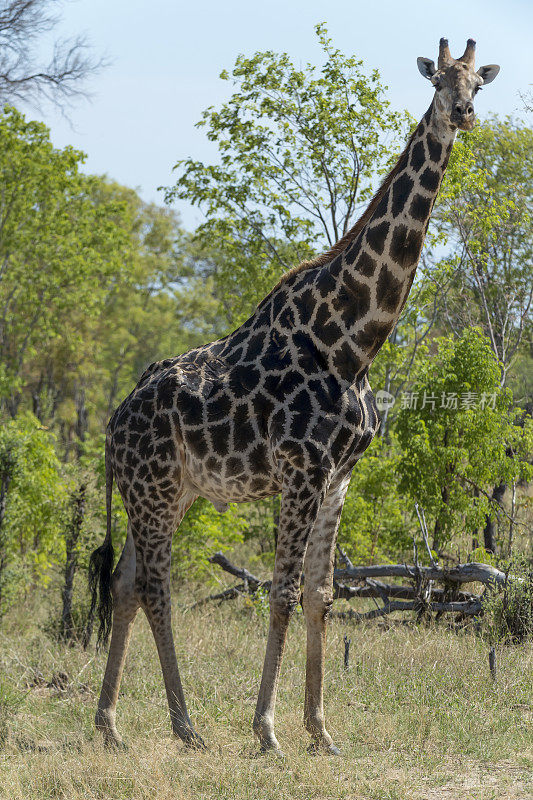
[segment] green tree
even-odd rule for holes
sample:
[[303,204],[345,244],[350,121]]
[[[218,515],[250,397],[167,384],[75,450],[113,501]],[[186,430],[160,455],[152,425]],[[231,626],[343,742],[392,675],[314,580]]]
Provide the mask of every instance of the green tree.
[[392,442],[387,442],[382,438],[376,437],[364,456],[355,466],[346,498],[339,529],[339,543],[348,550],[350,557],[355,563],[368,564],[403,558],[411,543],[410,532],[410,513],[404,498],[400,494],[398,489],[397,472],[399,455],[397,445],[393,435]]
[[61,467],[54,448],[54,438],[29,411],[9,421],[0,428],[0,615],[28,585],[46,582],[50,576],[49,569],[61,554],[60,535],[63,523],[63,512],[68,488],[62,476]]
[[242,541],[246,525],[246,520],[237,504],[230,504],[228,510],[222,514],[218,513],[209,501],[199,497],[194,503],[187,513],[174,536],[173,545],[173,575],[181,580],[185,577],[190,578],[205,575],[208,564],[208,558],[217,551],[227,549]]
[[315,28],[326,62],[319,68],[309,64],[299,69],[286,53],[259,52],[250,57],[239,56],[230,76],[225,70],[220,77],[232,81],[236,88],[229,101],[218,109],[208,108],[199,124],[219,149],[219,164],[207,165],[189,158],[177,162],[180,175],[174,187],[167,189],[166,200],[184,199],[202,208],[207,220],[197,229],[197,236],[210,244],[216,254],[215,276],[218,292],[234,323],[243,319],[255,302],[268,292],[281,273],[323,248],[333,245],[349,228],[362,205],[370,199],[374,178],[390,157],[390,139],[395,140],[404,129],[408,118],[391,110],[377,69],[366,75],[362,61],[334,48],[323,24]]
[[[533,189],[533,130],[522,121],[493,116],[477,126],[472,135],[460,136],[453,152],[438,206],[433,218],[434,228],[444,237],[449,249],[448,255],[435,264],[430,254],[428,271],[435,288],[435,305],[438,310],[437,329],[458,333],[473,324],[480,326],[488,338],[501,370],[500,383],[512,387],[516,403],[532,412],[531,379],[533,364],[531,349],[531,314],[533,298],[533,242],[531,220]],[[495,551],[495,520],[487,518],[484,528],[485,548]],[[507,488],[505,481],[500,481],[491,489],[494,502],[501,503]]]
[[[50,142],[48,129],[42,124],[28,121],[15,109],[6,109],[0,116],[0,177],[2,184],[0,199],[0,359],[13,387],[30,378],[36,362],[59,342],[66,359],[84,346],[86,329],[83,323],[97,315],[108,285],[120,278],[129,245],[114,217],[121,209],[93,202],[94,179],[78,172],[83,155],[69,147],[57,151]],[[15,415],[21,396],[14,390],[6,400],[10,414]],[[76,319],[81,323],[76,326],[72,324]]]
[[196,274],[194,249],[173,211],[142,202],[135,192],[105,179],[81,174],[78,168],[84,156],[70,148],[54,149],[45,125],[29,121],[12,108],[0,115],[0,168],[3,190],[0,200],[0,360],[2,367],[0,382],[10,389],[2,394],[5,409],[14,416],[22,403],[58,433],[65,459],[78,458],[86,434],[100,432],[117,402],[129,392],[148,363],[183,351],[221,332],[219,306],[211,290],[213,279]]
[[513,424],[512,396],[510,390],[500,387],[500,368],[493,355],[490,344],[478,329],[466,329],[459,339],[443,338],[438,343],[438,349],[419,371],[397,419],[396,430],[401,451],[397,466],[400,490],[413,501],[418,501],[434,524],[433,547],[436,551],[453,537],[465,531],[471,532],[484,523],[486,515],[496,513],[489,491],[494,483],[531,477],[531,470],[526,460],[532,441],[532,426],[528,423],[523,429]]

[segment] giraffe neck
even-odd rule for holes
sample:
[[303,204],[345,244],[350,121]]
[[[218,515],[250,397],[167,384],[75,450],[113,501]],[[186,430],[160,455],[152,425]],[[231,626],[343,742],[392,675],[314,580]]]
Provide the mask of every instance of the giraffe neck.
[[438,124],[433,103],[416,129],[398,162],[385,181],[363,217],[368,218],[355,237],[336,259],[322,268],[318,276],[318,290],[324,300],[316,314],[312,332],[316,345],[329,348],[328,359],[330,369],[341,382],[351,383],[368,368],[396,324],[408,296],[419,260],[432,209],[447,165],[456,131]]

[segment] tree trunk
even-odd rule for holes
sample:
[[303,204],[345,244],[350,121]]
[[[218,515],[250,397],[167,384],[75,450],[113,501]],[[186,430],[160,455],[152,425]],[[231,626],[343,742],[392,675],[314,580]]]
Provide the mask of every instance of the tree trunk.
[[85,512],[86,494],[86,484],[82,483],[77,491],[73,496],[73,509],[72,518],[66,534],[66,559],[64,577],[64,585],[62,593],[62,637],[67,641],[71,641],[74,637],[74,626],[72,614],[72,604],[74,580],[78,562],[80,534]]
[[43,379],[43,374],[41,373],[37,384],[32,391],[32,398],[33,414],[43,423],[42,408],[42,401]]
[[78,386],[76,393],[76,407],[77,415],[75,432],[77,437],[76,448],[77,459],[79,461],[83,453],[83,445],[85,441],[88,428],[88,414],[86,406],[85,386]]
[[[478,539],[479,533],[478,528],[474,528],[472,532],[472,551],[474,552],[479,546],[479,537]],[[473,498],[479,498],[479,489],[476,487],[473,492]]]
[[[495,521],[487,515],[484,531],[484,546],[487,551],[492,553],[496,553],[496,543],[495,536],[496,530]],[[506,489],[506,484],[503,482],[493,488],[492,495],[492,500],[496,503],[501,505]]]
[[508,555],[508,558],[512,558],[513,550],[514,521],[516,512],[516,481],[513,480],[512,485],[512,490],[511,511],[509,523]]
[[[432,549],[437,552],[444,543],[442,539],[443,526],[437,513],[434,527]],[[447,485],[443,485],[441,488],[441,497],[443,505],[447,505],[449,500],[449,493]],[[444,448],[448,447],[448,432],[447,428],[444,432],[443,442]],[[446,464],[445,473],[451,472],[450,464]]]
[[0,486],[0,618],[2,614],[2,605],[4,597],[4,574],[7,564],[7,535],[5,531],[4,521],[6,508],[7,494],[11,478],[11,473],[7,469],[2,472],[2,476]]
[[[432,548],[434,551],[438,551],[444,543],[442,535],[444,529],[442,524],[438,516],[437,516],[434,527]],[[449,495],[448,488],[444,485],[441,489],[441,496],[443,504],[447,505],[449,499]]]

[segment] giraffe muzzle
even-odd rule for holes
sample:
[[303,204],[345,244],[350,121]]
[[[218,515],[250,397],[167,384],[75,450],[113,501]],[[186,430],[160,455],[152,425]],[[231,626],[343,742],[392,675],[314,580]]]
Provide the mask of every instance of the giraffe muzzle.
[[471,102],[465,103],[455,103],[451,117],[451,122],[456,125],[459,129],[467,131],[472,130],[476,119],[473,106]]

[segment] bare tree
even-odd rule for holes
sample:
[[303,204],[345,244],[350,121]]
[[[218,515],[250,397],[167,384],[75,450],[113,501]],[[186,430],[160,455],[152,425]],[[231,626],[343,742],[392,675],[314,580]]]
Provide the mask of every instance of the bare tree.
[[43,59],[39,51],[43,37],[56,27],[61,18],[52,11],[59,8],[61,0],[0,0],[0,104],[15,103],[22,101],[37,105],[44,100],[52,102],[62,109],[75,98],[86,94],[85,80],[105,66],[104,60],[93,57],[86,37],[82,35],[69,39],[55,41],[49,60]]
[[525,92],[519,92],[520,99],[522,100],[524,110],[528,113],[533,113],[533,90],[529,90]]

